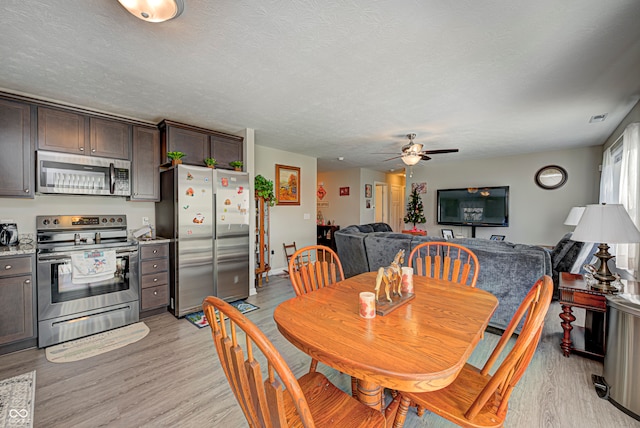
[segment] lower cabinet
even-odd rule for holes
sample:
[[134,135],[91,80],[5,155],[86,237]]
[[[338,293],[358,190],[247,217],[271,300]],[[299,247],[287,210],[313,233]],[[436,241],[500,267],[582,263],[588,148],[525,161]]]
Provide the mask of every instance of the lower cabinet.
[[0,256],[0,354],[35,346],[37,338],[36,317],[36,306],[34,272],[35,255],[21,255],[19,256]]
[[140,275],[140,315],[144,316],[165,310],[169,303],[169,245],[167,241],[166,243],[145,243],[140,245],[139,257]]

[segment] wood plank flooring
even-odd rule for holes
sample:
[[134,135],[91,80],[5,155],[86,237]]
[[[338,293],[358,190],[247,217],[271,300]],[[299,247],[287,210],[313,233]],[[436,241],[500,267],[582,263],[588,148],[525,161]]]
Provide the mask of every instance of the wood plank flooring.
[[[54,364],[46,360],[44,350],[32,349],[0,356],[0,380],[36,369],[35,427],[158,427],[162,426],[235,428],[248,426],[244,416],[229,388],[216,355],[209,328],[198,329],[187,321],[165,313],[144,319],[151,333],[141,341],[96,357],[74,363]],[[548,314],[541,343],[530,367],[512,396],[506,427],[640,427],[640,423],[617,409],[610,403],[598,398],[591,383],[591,373],[602,375],[603,363],[577,356],[563,357],[559,346],[561,333],[558,303],[553,303]],[[278,332],[272,317],[274,308],[281,302],[295,295],[288,280],[274,276],[258,293],[246,300],[261,308],[246,315],[262,328],[285,357],[295,374],[299,376],[308,371],[310,358],[286,341]],[[445,427],[453,425],[435,415],[427,413],[420,419],[411,408],[405,427]],[[470,360],[480,366],[499,338],[488,332]],[[350,392],[350,378],[320,363],[319,369],[341,388]]]

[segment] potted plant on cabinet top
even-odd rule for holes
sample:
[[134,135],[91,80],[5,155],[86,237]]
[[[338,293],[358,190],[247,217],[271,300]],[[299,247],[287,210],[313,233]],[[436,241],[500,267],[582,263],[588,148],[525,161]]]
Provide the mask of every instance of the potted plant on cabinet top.
[[171,159],[173,165],[181,164],[182,162],[181,158],[182,159],[185,155],[185,153],[178,151],[174,151],[170,152],[167,152],[167,158]]
[[218,163],[215,158],[210,157],[205,159],[204,160],[205,164],[210,168],[215,168],[215,165]]
[[242,171],[243,162],[238,160],[239,161],[235,161],[229,162],[229,165],[234,168],[234,170],[238,171]]
[[255,193],[256,197],[261,197],[270,206],[274,206],[275,204],[274,186],[273,181],[267,179],[261,175],[257,175],[254,180]]

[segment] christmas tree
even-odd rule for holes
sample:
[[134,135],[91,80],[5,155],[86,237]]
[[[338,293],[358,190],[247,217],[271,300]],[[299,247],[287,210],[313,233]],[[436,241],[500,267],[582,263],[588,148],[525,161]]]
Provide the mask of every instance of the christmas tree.
[[416,223],[422,224],[426,223],[426,219],[424,215],[423,208],[423,203],[418,192],[418,188],[414,188],[411,193],[407,207],[407,212],[403,220],[406,223],[413,223],[413,229],[416,230]]

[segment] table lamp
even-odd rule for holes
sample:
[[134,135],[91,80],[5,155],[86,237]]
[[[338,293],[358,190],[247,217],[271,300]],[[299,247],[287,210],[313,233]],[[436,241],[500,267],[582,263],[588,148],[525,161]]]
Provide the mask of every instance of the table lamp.
[[572,207],[565,221],[564,220],[564,225],[573,226],[577,226],[585,210],[585,207],[581,206],[576,206],[578,207]]
[[606,243],[635,243],[640,242],[640,232],[634,224],[623,205],[619,204],[603,204],[587,205],[572,236],[572,240],[577,241],[599,243],[599,251],[594,254],[600,261],[600,265],[593,277],[599,281],[593,288],[605,291],[618,291],[610,283],[616,279],[612,274],[607,264],[608,260],[615,257],[608,252],[609,247]]

